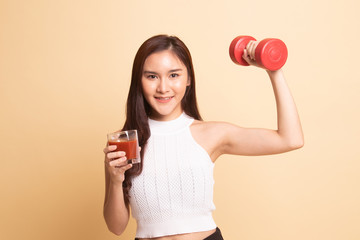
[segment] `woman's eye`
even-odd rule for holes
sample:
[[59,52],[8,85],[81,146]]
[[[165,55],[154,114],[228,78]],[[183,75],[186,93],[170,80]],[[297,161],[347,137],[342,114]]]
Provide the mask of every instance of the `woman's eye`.
[[174,73],[170,75],[172,77],[170,78],[175,78],[179,76],[179,74],[175,73]]
[[154,75],[148,75],[147,78],[150,79],[155,79],[157,77]]

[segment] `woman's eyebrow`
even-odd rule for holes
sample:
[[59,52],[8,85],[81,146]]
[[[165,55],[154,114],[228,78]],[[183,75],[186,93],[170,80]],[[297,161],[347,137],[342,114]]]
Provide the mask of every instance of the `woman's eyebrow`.
[[184,70],[182,69],[172,69],[174,70],[170,70],[169,73],[172,72],[176,72]]
[[[155,74],[155,75],[159,73],[152,71],[144,70],[144,72],[142,73],[147,74]],[[169,71],[169,73],[182,71],[184,70],[180,68],[178,69],[173,69]]]
[[148,71],[146,70],[142,73],[147,74],[155,74],[156,76],[157,73],[152,71]]

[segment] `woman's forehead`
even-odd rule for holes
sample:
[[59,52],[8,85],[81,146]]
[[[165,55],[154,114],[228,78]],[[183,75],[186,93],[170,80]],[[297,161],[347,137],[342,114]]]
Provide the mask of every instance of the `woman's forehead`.
[[182,61],[179,58],[173,51],[169,50],[163,50],[165,51],[156,52],[148,56],[145,61],[144,66],[144,70],[150,70],[146,68],[164,69],[162,68],[171,69],[181,69],[186,68]]

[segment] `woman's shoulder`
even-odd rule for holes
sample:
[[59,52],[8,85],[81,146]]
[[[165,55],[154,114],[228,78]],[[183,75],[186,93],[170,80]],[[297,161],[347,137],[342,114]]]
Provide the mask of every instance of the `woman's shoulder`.
[[194,120],[190,128],[191,133],[195,140],[207,151],[213,162],[221,155],[222,151],[222,147],[224,144],[227,135],[229,131],[231,131],[230,127],[232,124],[226,122],[212,121],[206,121]]
[[197,120],[195,119],[191,125],[191,129],[198,130],[204,130],[215,127],[216,124],[213,124],[216,122],[210,121]]
[[208,121],[198,120],[194,120],[191,126],[193,128],[197,128],[205,130],[218,130],[222,128],[226,128],[228,127],[235,126],[232,124],[227,122],[217,121]]
[[191,131],[194,135],[203,136],[201,137],[209,138],[213,139],[215,135],[217,137],[216,138],[220,140],[221,139],[226,138],[233,133],[244,129],[244,128],[228,122],[218,121],[208,121],[194,120],[190,127]]
[[202,135],[205,137],[219,136],[224,133],[231,130],[235,125],[232,124],[227,122],[217,121],[210,121],[194,120],[190,127],[191,131],[195,134],[198,135]]

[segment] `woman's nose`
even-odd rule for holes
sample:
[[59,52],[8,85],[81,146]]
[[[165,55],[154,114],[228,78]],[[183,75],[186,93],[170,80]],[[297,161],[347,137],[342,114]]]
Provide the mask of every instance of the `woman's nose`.
[[161,78],[158,85],[157,91],[161,93],[164,93],[169,91],[168,80],[164,78]]

